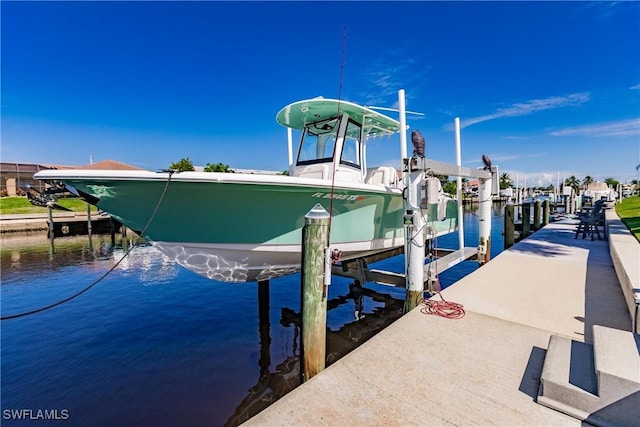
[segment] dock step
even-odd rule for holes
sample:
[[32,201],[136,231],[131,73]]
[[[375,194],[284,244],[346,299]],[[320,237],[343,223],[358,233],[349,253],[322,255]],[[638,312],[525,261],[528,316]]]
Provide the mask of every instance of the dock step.
[[558,336],[551,336],[542,372],[539,393],[537,401],[541,404],[597,426],[640,426],[640,356],[634,335],[630,332],[594,325],[594,345],[579,342]]

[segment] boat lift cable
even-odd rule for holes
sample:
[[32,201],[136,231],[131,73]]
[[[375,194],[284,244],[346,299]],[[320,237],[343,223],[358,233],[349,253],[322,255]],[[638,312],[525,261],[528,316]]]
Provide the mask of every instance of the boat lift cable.
[[[33,310],[12,315],[4,316],[0,317],[1,321],[23,317],[42,312],[61,305],[74,299],[88,291],[99,283],[111,273],[126,258],[137,245],[132,245],[121,259],[120,259],[108,270],[101,276],[85,288],[66,298],[49,305]],[[170,170],[168,171],[168,177],[162,193],[147,223],[140,234],[143,238],[153,221],[163,201],[173,174],[176,171]]]

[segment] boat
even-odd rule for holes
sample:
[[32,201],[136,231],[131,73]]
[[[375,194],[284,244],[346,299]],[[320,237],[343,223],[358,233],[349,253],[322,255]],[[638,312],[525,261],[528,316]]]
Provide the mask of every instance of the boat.
[[[330,245],[346,256],[403,247],[405,238],[403,196],[404,185],[395,168],[387,166],[369,167],[366,156],[367,140],[400,132],[400,123],[387,115],[348,101],[320,98],[314,98],[291,103],[277,113],[276,122],[301,134],[296,160],[292,153],[292,131],[288,131],[289,175],[248,174],[213,172],[186,172],[127,170],[116,171],[69,169],[39,171],[34,177],[56,187],[61,187],[78,195],[138,233],[175,262],[192,271],[217,281],[238,282],[266,280],[299,271],[301,259],[301,232],[307,213],[318,203],[331,214]],[[428,226],[434,236],[451,232],[457,227],[457,203],[446,199],[444,207],[425,211]]]

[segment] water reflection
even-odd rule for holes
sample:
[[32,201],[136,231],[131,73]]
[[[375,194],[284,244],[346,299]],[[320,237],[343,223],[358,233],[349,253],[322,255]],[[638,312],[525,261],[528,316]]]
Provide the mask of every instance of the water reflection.
[[[233,415],[226,421],[225,426],[237,426],[252,417],[300,385],[300,363],[298,350],[301,324],[300,313],[286,307],[281,309],[280,324],[284,327],[293,329],[291,353],[271,371],[270,337],[268,283],[259,284],[259,291],[260,374],[255,385],[250,388],[247,395],[238,406]],[[353,305],[353,320],[345,323],[337,330],[327,329],[327,343],[326,364],[329,366],[369,339],[403,315],[404,300],[352,284],[347,294],[330,299],[327,303],[327,312],[332,311],[344,305]],[[365,310],[365,300],[376,302],[378,306],[369,312]]]
[[92,243],[87,236],[75,236],[49,240],[44,235],[20,234],[21,235],[2,236],[2,246],[0,250],[0,267],[2,271],[2,283],[17,277],[22,271],[56,271],[69,266],[86,265],[100,259],[110,256],[112,245],[103,238],[94,238]]
[[[48,239],[42,235],[20,234],[22,235],[2,236],[2,246],[0,250],[0,268],[2,272],[2,283],[7,284],[21,279],[20,274],[38,272],[40,276],[62,270],[67,267],[80,267],[91,270],[111,267],[114,263],[118,263],[116,270],[121,271],[124,275],[131,274],[146,285],[168,282],[175,278],[180,267],[169,258],[151,245],[116,235],[113,240],[107,236],[73,236],[54,239]],[[125,257],[134,244],[137,246]]]

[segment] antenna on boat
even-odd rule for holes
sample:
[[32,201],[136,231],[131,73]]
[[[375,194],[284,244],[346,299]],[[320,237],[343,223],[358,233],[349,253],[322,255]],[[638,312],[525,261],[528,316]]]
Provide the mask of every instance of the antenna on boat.
[[341,54],[341,58],[340,71],[339,81],[338,102],[338,115],[340,115],[341,105],[341,97],[343,82],[343,75],[345,58],[346,42],[347,32],[347,28],[345,25],[343,35],[343,42]]
[[[340,73],[339,80],[338,103],[338,115],[341,116],[341,97],[343,82],[343,76],[345,52],[346,48],[347,27],[345,25],[343,35],[343,42],[341,56]],[[333,168],[331,182],[331,195],[329,213],[329,230],[331,226],[333,215],[333,208],[335,184],[335,178],[337,167],[337,162],[334,161],[332,168]]]

